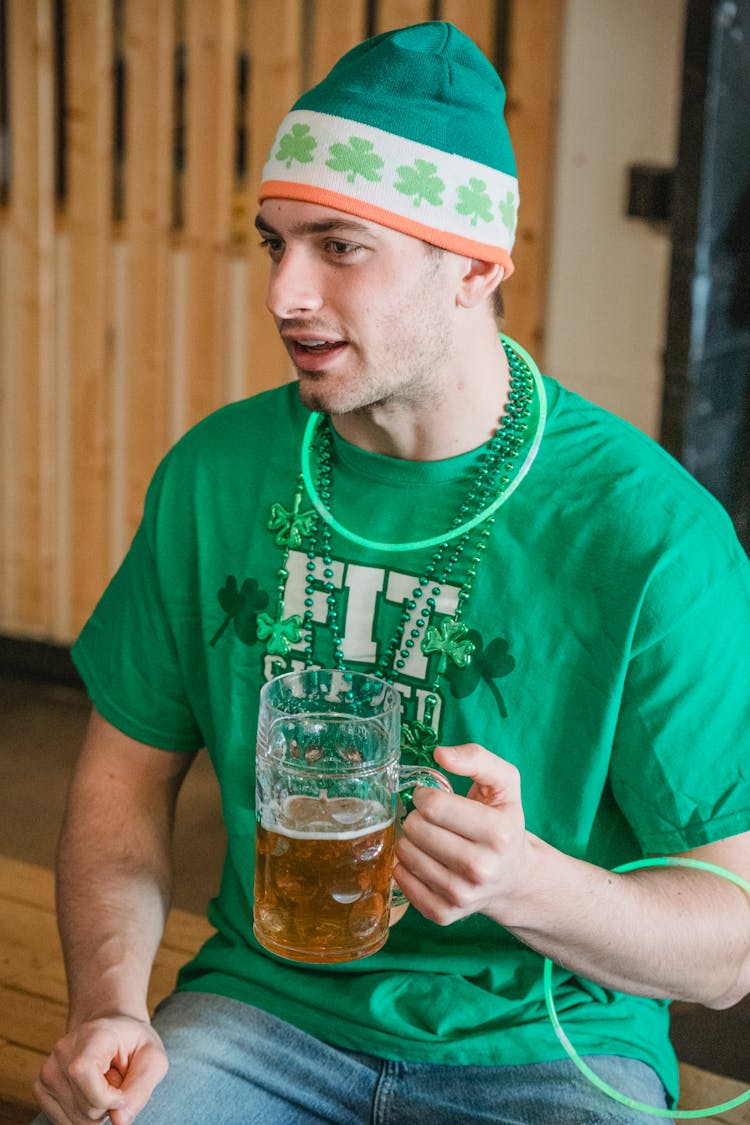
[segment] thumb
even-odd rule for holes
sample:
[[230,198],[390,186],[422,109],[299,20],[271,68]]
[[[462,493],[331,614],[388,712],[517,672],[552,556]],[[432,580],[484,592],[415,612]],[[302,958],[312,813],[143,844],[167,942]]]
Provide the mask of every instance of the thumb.
[[456,746],[439,746],[434,752],[434,758],[443,768],[456,775],[471,778],[474,783],[467,794],[468,798],[490,806],[496,807],[521,804],[521,784],[520,773],[514,765],[478,744],[464,744]]
[[143,1109],[155,1088],[166,1075],[168,1064],[165,1052],[161,1046],[153,1043],[147,1043],[138,1048],[129,1061],[126,1073],[119,1090],[122,1100],[118,1108],[110,1113],[112,1125],[129,1125]]

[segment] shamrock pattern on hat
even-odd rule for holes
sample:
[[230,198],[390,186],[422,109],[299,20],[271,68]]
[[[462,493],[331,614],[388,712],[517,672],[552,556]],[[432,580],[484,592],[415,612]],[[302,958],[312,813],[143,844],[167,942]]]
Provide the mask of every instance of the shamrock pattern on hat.
[[493,217],[492,210],[492,200],[487,191],[485,181],[475,178],[471,178],[468,186],[464,185],[458,188],[459,202],[455,210],[460,214],[471,216],[471,223],[474,227],[480,218],[486,222],[491,222]]
[[[430,222],[445,229],[469,235],[471,228],[488,227],[494,228],[491,238],[503,245],[511,246],[517,223],[517,193],[514,176],[414,142],[410,163],[403,163],[405,154],[409,158],[409,142],[369,126],[361,126],[363,132],[348,136],[346,143],[342,143],[341,121],[313,111],[293,111],[282,125],[264,173],[264,179],[285,179],[283,168],[294,178],[294,163],[309,167],[310,183],[329,187],[330,181],[320,175],[323,166],[346,179],[355,194],[364,199],[370,198],[368,184],[381,184],[405,197],[403,210],[396,205],[394,210],[407,216],[410,206],[433,212],[436,216]],[[472,168],[485,175],[471,175]],[[380,202],[373,194],[372,202]]]
[[348,182],[353,183],[358,174],[368,180],[378,182],[383,178],[377,172],[384,165],[384,161],[373,151],[374,145],[369,140],[351,136],[348,145],[337,143],[330,146],[331,159],[326,161],[327,166],[335,171],[346,172]]
[[279,150],[276,154],[276,159],[285,162],[288,169],[292,164],[295,160],[301,163],[310,163],[313,159],[313,152],[319,142],[312,136],[308,125],[294,124],[290,133],[285,134],[281,139],[279,145]]
[[499,200],[498,207],[503,224],[506,228],[512,237],[515,232],[517,221],[517,215],[516,204],[512,192],[508,192],[504,200]]
[[443,203],[442,194],[445,190],[445,184],[437,175],[437,166],[430,162],[417,158],[414,162],[414,166],[402,165],[395,169],[401,180],[395,182],[394,187],[403,194],[414,196],[413,202],[418,208],[423,200],[434,206],[439,206]]

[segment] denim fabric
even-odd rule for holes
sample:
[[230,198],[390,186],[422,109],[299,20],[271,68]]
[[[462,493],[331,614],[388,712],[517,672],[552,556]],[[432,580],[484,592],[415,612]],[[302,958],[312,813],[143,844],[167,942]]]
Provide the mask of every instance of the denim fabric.
[[[622,1106],[595,1088],[569,1060],[509,1067],[464,1067],[396,1062],[335,1048],[249,1005],[217,996],[198,993],[177,993],[162,1003],[153,1022],[164,1041],[170,1062],[169,1073],[137,1119],[137,1125],[439,1125],[642,1125],[657,1118]],[[612,1086],[644,1104],[665,1107],[664,1090],[653,1070],[638,1061],[610,1056],[596,1056],[588,1059],[590,1067]],[[38,1117],[33,1125],[47,1125],[45,1117]]]

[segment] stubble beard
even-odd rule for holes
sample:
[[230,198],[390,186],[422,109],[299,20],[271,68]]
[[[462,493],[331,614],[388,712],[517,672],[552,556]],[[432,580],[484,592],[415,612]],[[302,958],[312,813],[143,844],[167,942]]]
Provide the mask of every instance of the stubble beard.
[[310,376],[309,372],[298,373],[298,386],[301,403],[308,409],[332,416],[369,414],[375,411],[407,412],[416,407],[423,408],[427,399],[436,404],[439,397],[435,372],[443,367],[446,359],[445,350],[438,345],[427,351],[421,352],[412,360],[394,362],[392,358],[386,355],[344,373],[322,371]]
[[335,416],[350,414],[361,415],[384,411],[401,414],[416,410],[423,411],[428,402],[435,408],[442,399],[445,378],[452,368],[451,334],[447,318],[433,308],[424,329],[407,341],[399,340],[399,334],[392,329],[402,320],[399,314],[394,314],[392,326],[387,320],[379,328],[380,341],[395,340],[396,355],[387,345],[379,347],[377,355],[365,359],[356,345],[352,345],[352,364],[349,370],[340,372],[324,370],[314,374],[298,372],[300,400],[307,409]]

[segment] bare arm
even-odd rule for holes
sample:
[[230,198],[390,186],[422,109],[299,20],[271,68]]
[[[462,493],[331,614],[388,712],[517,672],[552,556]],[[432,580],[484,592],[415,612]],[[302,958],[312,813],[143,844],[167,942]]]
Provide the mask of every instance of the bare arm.
[[149,1024],[147,989],[153,960],[159,945],[171,895],[171,839],[177,795],[194,755],[158,750],[125,736],[94,711],[71,785],[58,851],[57,870],[57,911],[69,990],[68,1031],[42,1069],[35,1090],[44,1111],[56,1125],[95,1120],[110,1111],[113,1125],[128,1125],[167,1070],[162,1046]]
[[[711,873],[687,869],[653,868],[619,875],[565,855],[525,830],[518,773],[515,768],[476,745],[438,749],[435,757],[451,771],[475,779],[467,799],[429,789],[419,790],[399,844],[396,879],[414,906],[429,918],[444,925],[478,911],[497,921],[534,949],[576,973],[611,988],[640,995],[685,999],[718,1008],[730,1006],[750,991],[750,897],[743,890]],[[750,831],[683,854],[721,866],[750,882]]]

